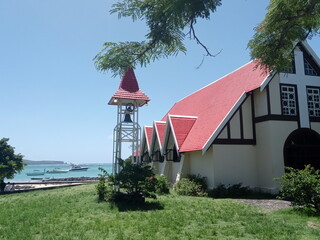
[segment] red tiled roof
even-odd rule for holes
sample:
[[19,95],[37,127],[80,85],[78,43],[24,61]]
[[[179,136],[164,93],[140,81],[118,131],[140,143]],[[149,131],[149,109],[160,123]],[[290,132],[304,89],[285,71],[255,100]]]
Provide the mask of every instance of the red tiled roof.
[[[125,74],[123,76],[121,80],[119,88],[114,95],[113,95],[111,99],[123,99],[142,100],[147,102],[151,100],[150,99],[146,94],[139,89],[139,86],[133,70],[132,68],[129,68]],[[112,101],[110,100],[109,104],[112,104]]]
[[152,136],[152,132],[153,128],[151,127],[147,127],[146,125],[145,130],[145,135],[148,149],[150,148],[150,144]]
[[160,147],[162,147],[163,140],[166,126],[166,122],[160,121],[155,121],[155,128]]
[[[259,88],[268,75],[263,70],[255,69],[256,62],[251,62],[214,82],[186,97],[175,104],[163,118],[162,120],[165,121],[168,115],[175,115],[194,116],[198,117],[185,139],[178,151],[182,152],[202,150],[207,143],[231,110],[232,110],[239,100],[244,94],[253,90]],[[182,140],[182,136],[178,137],[175,138]]]
[[177,148],[180,149],[181,145],[182,145],[197,119],[196,117],[178,116],[174,116],[170,115],[168,116],[171,122],[172,126],[172,130],[176,139],[177,143]]

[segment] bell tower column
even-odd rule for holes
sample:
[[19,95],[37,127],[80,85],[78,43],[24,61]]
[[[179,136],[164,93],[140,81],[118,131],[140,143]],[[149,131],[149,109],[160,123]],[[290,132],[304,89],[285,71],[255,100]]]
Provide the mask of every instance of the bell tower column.
[[131,67],[123,76],[118,90],[112,97],[109,102],[109,105],[117,105],[117,123],[114,129],[113,138],[113,175],[119,172],[121,167],[120,162],[123,161],[122,148],[122,143],[131,143],[131,155],[133,163],[140,163],[139,153],[140,149],[139,150],[140,143],[141,129],[138,122],[139,118],[138,119],[139,107],[140,107],[148,103],[150,100],[139,88],[134,72]]

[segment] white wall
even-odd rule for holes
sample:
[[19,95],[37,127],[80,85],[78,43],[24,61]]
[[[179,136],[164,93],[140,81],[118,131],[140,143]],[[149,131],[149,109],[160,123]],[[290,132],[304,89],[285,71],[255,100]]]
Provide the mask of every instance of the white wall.
[[258,178],[258,187],[267,191],[274,192],[278,191],[279,185],[274,181],[274,177],[275,178],[281,177],[284,173],[283,147],[286,140],[290,133],[298,128],[297,122],[279,121],[265,121],[267,122],[256,123],[256,139],[258,144],[256,146],[257,174]]
[[230,185],[241,183],[245,186],[256,187],[257,185],[257,177],[255,153],[255,147],[252,145],[213,145],[213,154],[214,176],[214,185],[216,186],[220,184]]

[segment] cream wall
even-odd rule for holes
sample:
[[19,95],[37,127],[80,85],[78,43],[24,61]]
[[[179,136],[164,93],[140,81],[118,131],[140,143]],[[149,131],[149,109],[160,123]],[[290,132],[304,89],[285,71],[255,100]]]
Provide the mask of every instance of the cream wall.
[[310,123],[311,129],[312,129],[319,133],[320,135],[320,122],[312,122]]
[[227,185],[232,184],[230,185],[241,183],[245,186],[256,187],[257,185],[257,176],[255,154],[255,147],[252,145],[213,145],[213,153],[214,177],[214,186],[221,184]]
[[247,139],[253,139],[253,135],[252,120],[252,115],[251,98],[253,96],[249,96],[246,100],[242,105],[243,126],[244,134],[244,138]]
[[254,103],[255,117],[263,116],[268,114],[267,104],[267,97],[266,90],[265,90],[261,92],[260,93],[260,89],[258,89],[254,91]]
[[240,123],[240,118],[239,109],[235,114],[230,121],[230,131],[231,139],[240,139],[241,137],[240,126],[241,128]]
[[281,177],[284,173],[283,147],[286,140],[290,133],[298,128],[297,122],[279,121],[268,121],[264,122],[256,123],[256,138],[257,142],[256,149],[257,173],[258,179],[258,183],[257,187],[270,192],[276,192],[280,186],[274,181],[274,177],[275,178]]
[[188,174],[193,174],[197,175],[199,174],[202,176],[207,178],[208,187],[213,189],[214,185],[214,174],[213,165],[212,150],[212,146],[203,156],[201,151],[187,152],[185,153],[183,170],[182,172],[182,176],[184,177]]
[[280,89],[279,83],[280,79],[279,75],[277,73],[273,78],[271,82],[269,84],[270,105],[271,114],[278,114],[278,115],[282,114],[281,108]]

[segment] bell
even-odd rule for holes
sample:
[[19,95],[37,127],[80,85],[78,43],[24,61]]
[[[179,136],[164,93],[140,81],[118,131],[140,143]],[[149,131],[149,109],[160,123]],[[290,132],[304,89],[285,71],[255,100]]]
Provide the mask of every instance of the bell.
[[125,123],[132,123],[132,121],[129,113],[126,113],[123,121]]

